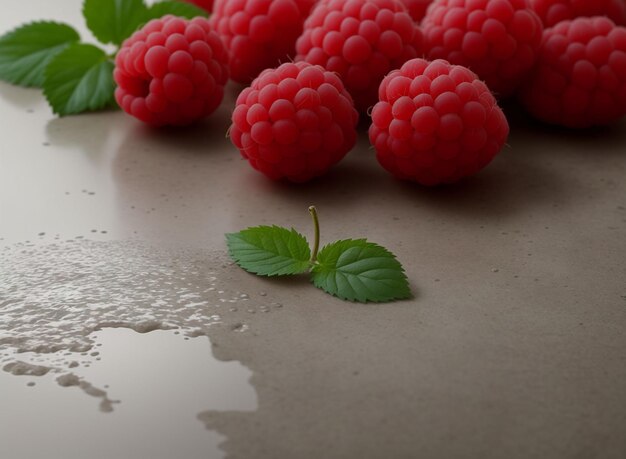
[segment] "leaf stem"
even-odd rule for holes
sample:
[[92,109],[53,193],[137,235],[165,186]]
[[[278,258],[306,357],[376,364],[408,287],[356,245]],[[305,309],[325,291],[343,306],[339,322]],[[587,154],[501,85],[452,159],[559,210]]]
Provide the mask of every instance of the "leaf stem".
[[319,248],[320,232],[319,221],[317,211],[315,206],[309,206],[309,211],[313,220],[314,226],[314,245],[311,259],[311,263],[315,263],[317,259],[317,256]]

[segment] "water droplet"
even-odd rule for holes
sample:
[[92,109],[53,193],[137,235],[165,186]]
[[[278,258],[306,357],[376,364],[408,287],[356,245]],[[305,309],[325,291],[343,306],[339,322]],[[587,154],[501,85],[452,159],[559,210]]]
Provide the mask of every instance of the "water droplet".
[[244,332],[249,329],[248,325],[241,323],[235,323],[231,328],[232,331],[237,332]]

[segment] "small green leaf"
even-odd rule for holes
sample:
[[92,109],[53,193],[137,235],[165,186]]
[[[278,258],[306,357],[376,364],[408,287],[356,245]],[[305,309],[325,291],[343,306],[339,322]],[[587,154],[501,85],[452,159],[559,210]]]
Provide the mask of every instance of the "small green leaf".
[[258,275],[271,276],[299,274],[309,270],[311,253],[306,238],[293,229],[288,229],[276,226],[259,226],[249,228],[237,233],[226,234],[227,243],[231,257],[245,270]]
[[52,59],[46,69],[44,85],[44,93],[54,112],[62,116],[101,109],[114,103],[113,63],[108,58],[104,51],[92,45],[82,44],[73,44]]
[[383,247],[373,243],[368,242],[364,239],[354,240],[349,239],[335,242],[324,247],[318,254],[317,261],[312,270],[313,275],[312,279],[315,286],[344,300],[363,302],[382,302],[407,298],[411,296],[410,288],[402,266],[393,254]]
[[110,43],[119,45],[135,31],[142,23],[146,22],[147,13],[148,9],[142,0],[85,0],[83,6],[83,13],[88,27],[97,39],[104,43]]
[[44,81],[44,71],[51,59],[70,44],[80,40],[79,34],[71,27],[65,24],[45,21],[39,21],[24,25],[0,37],[0,79],[15,84],[28,87],[41,87]]
[[192,4],[179,1],[163,1],[153,4],[148,10],[147,19],[159,18],[169,14],[190,19],[198,16],[207,17],[208,13],[204,10]]

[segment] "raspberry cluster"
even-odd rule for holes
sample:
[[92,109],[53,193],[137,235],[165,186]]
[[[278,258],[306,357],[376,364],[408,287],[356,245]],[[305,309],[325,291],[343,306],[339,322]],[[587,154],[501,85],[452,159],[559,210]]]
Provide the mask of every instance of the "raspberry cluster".
[[428,7],[434,0],[401,0],[406,7],[411,17],[417,22],[421,21],[424,17],[426,13]]
[[369,131],[370,140],[377,150],[377,158],[381,165],[398,178],[415,181],[424,185],[433,185],[453,182],[477,172],[487,165],[501,149],[505,142],[509,132],[507,120],[487,86],[472,72],[466,68],[450,64],[443,60],[428,61],[421,59],[413,59],[388,75],[380,85],[380,102],[374,106],[372,113],[373,122]]
[[355,102],[357,109],[364,111],[376,102],[378,85],[389,71],[400,66],[408,60],[422,54],[422,36],[421,31],[409,15],[400,0],[322,0],[313,10],[304,25],[304,30],[296,45],[298,55],[296,59],[323,66],[330,71],[338,73]]
[[[381,165],[396,177],[428,185],[454,182],[484,168],[502,148],[509,134],[509,125],[493,94],[506,97],[517,93],[530,114],[548,123],[575,128],[606,124],[626,115],[626,28],[614,23],[626,24],[626,3],[618,0],[217,0],[186,0],[215,13],[210,19],[197,18],[189,20],[168,16],[153,20],[125,41],[115,60],[116,100],[125,111],[152,125],[185,125],[213,112],[221,102],[229,75],[239,82],[253,82],[239,94],[232,116],[231,141],[254,168],[271,178],[303,183],[325,173],[354,147],[359,113],[373,106],[369,136]],[[280,63],[296,56],[296,63]],[[416,24],[423,15],[422,29]]]
[[429,9],[422,23],[427,56],[431,59],[445,59],[454,64],[470,67],[499,97],[507,97],[514,94],[533,67],[541,40],[543,28],[540,19],[530,8],[527,0],[436,0]]
[[610,19],[603,17],[579,18],[570,21],[564,21],[545,31],[541,50],[536,69],[522,93],[521,98],[528,111],[539,119],[552,124],[575,128],[606,124],[626,115],[626,28],[615,25]]
[[358,116],[350,96],[337,76],[321,67],[300,62],[284,64],[275,69],[266,69],[239,96],[232,117],[232,125],[230,131],[231,140],[253,167],[272,179],[286,179],[296,182],[304,182],[323,174],[332,166],[343,158],[355,144]]
[[191,3],[205,10],[210,13],[212,11],[214,0],[183,0],[189,3]]
[[316,0],[216,0],[210,22],[231,54],[230,70],[232,79],[240,83],[248,84],[264,69],[271,68],[294,57],[296,40],[302,32],[303,24]]
[[185,125],[210,114],[218,107],[223,98],[223,88],[228,79],[228,54],[219,38],[211,29],[207,19],[195,18],[189,21],[173,16],[165,16],[160,19],[152,20],[124,42],[115,60],[114,78],[118,86],[115,92],[116,101],[124,111],[147,123],[154,125]]
[[531,6],[541,19],[545,27],[551,27],[564,20],[569,20],[579,17],[608,16],[614,22],[619,25],[626,25],[626,3],[622,0],[530,0]]

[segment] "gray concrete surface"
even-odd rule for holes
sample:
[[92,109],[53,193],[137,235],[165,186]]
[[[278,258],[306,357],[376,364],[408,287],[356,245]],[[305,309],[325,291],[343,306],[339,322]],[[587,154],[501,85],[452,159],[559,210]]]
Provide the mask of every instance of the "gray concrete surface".
[[[396,252],[405,266],[415,292],[414,300],[382,305],[349,304],[330,298],[301,279],[290,281],[258,279],[232,268],[226,281],[255,292],[266,291],[273,300],[284,305],[278,313],[246,315],[247,333],[233,333],[229,326],[207,329],[216,359],[239,361],[253,373],[250,381],[258,397],[258,410],[242,412],[198,407],[200,421],[226,438],[222,446],[227,458],[423,458],[427,459],[470,458],[622,459],[626,453],[626,122],[587,132],[563,131],[535,124],[509,106],[512,129],[509,145],[483,173],[455,186],[431,190],[396,181],[377,165],[366,138],[330,175],[303,187],[269,182],[244,163],[224,136],[237,87],[230,87],[228,99],[215,116],[197,126],[180,130],[151,130],[118,111],[54,119],[38,92],[0,84],[0,244],[9,245],[29,240],[41,245],[76,236],[105,241],[125,240],[224,251],[223,233],[262,223],[282,224],[311,234],[307,205],[316,204],[320,214],[323,240],[364,236]],[[19,7],[14,14],[0,18],[2,29],[33,14]],[[42,14],[64,17],[65,11],[42,6]],[[225,314],[226,324],[241,319]]]

